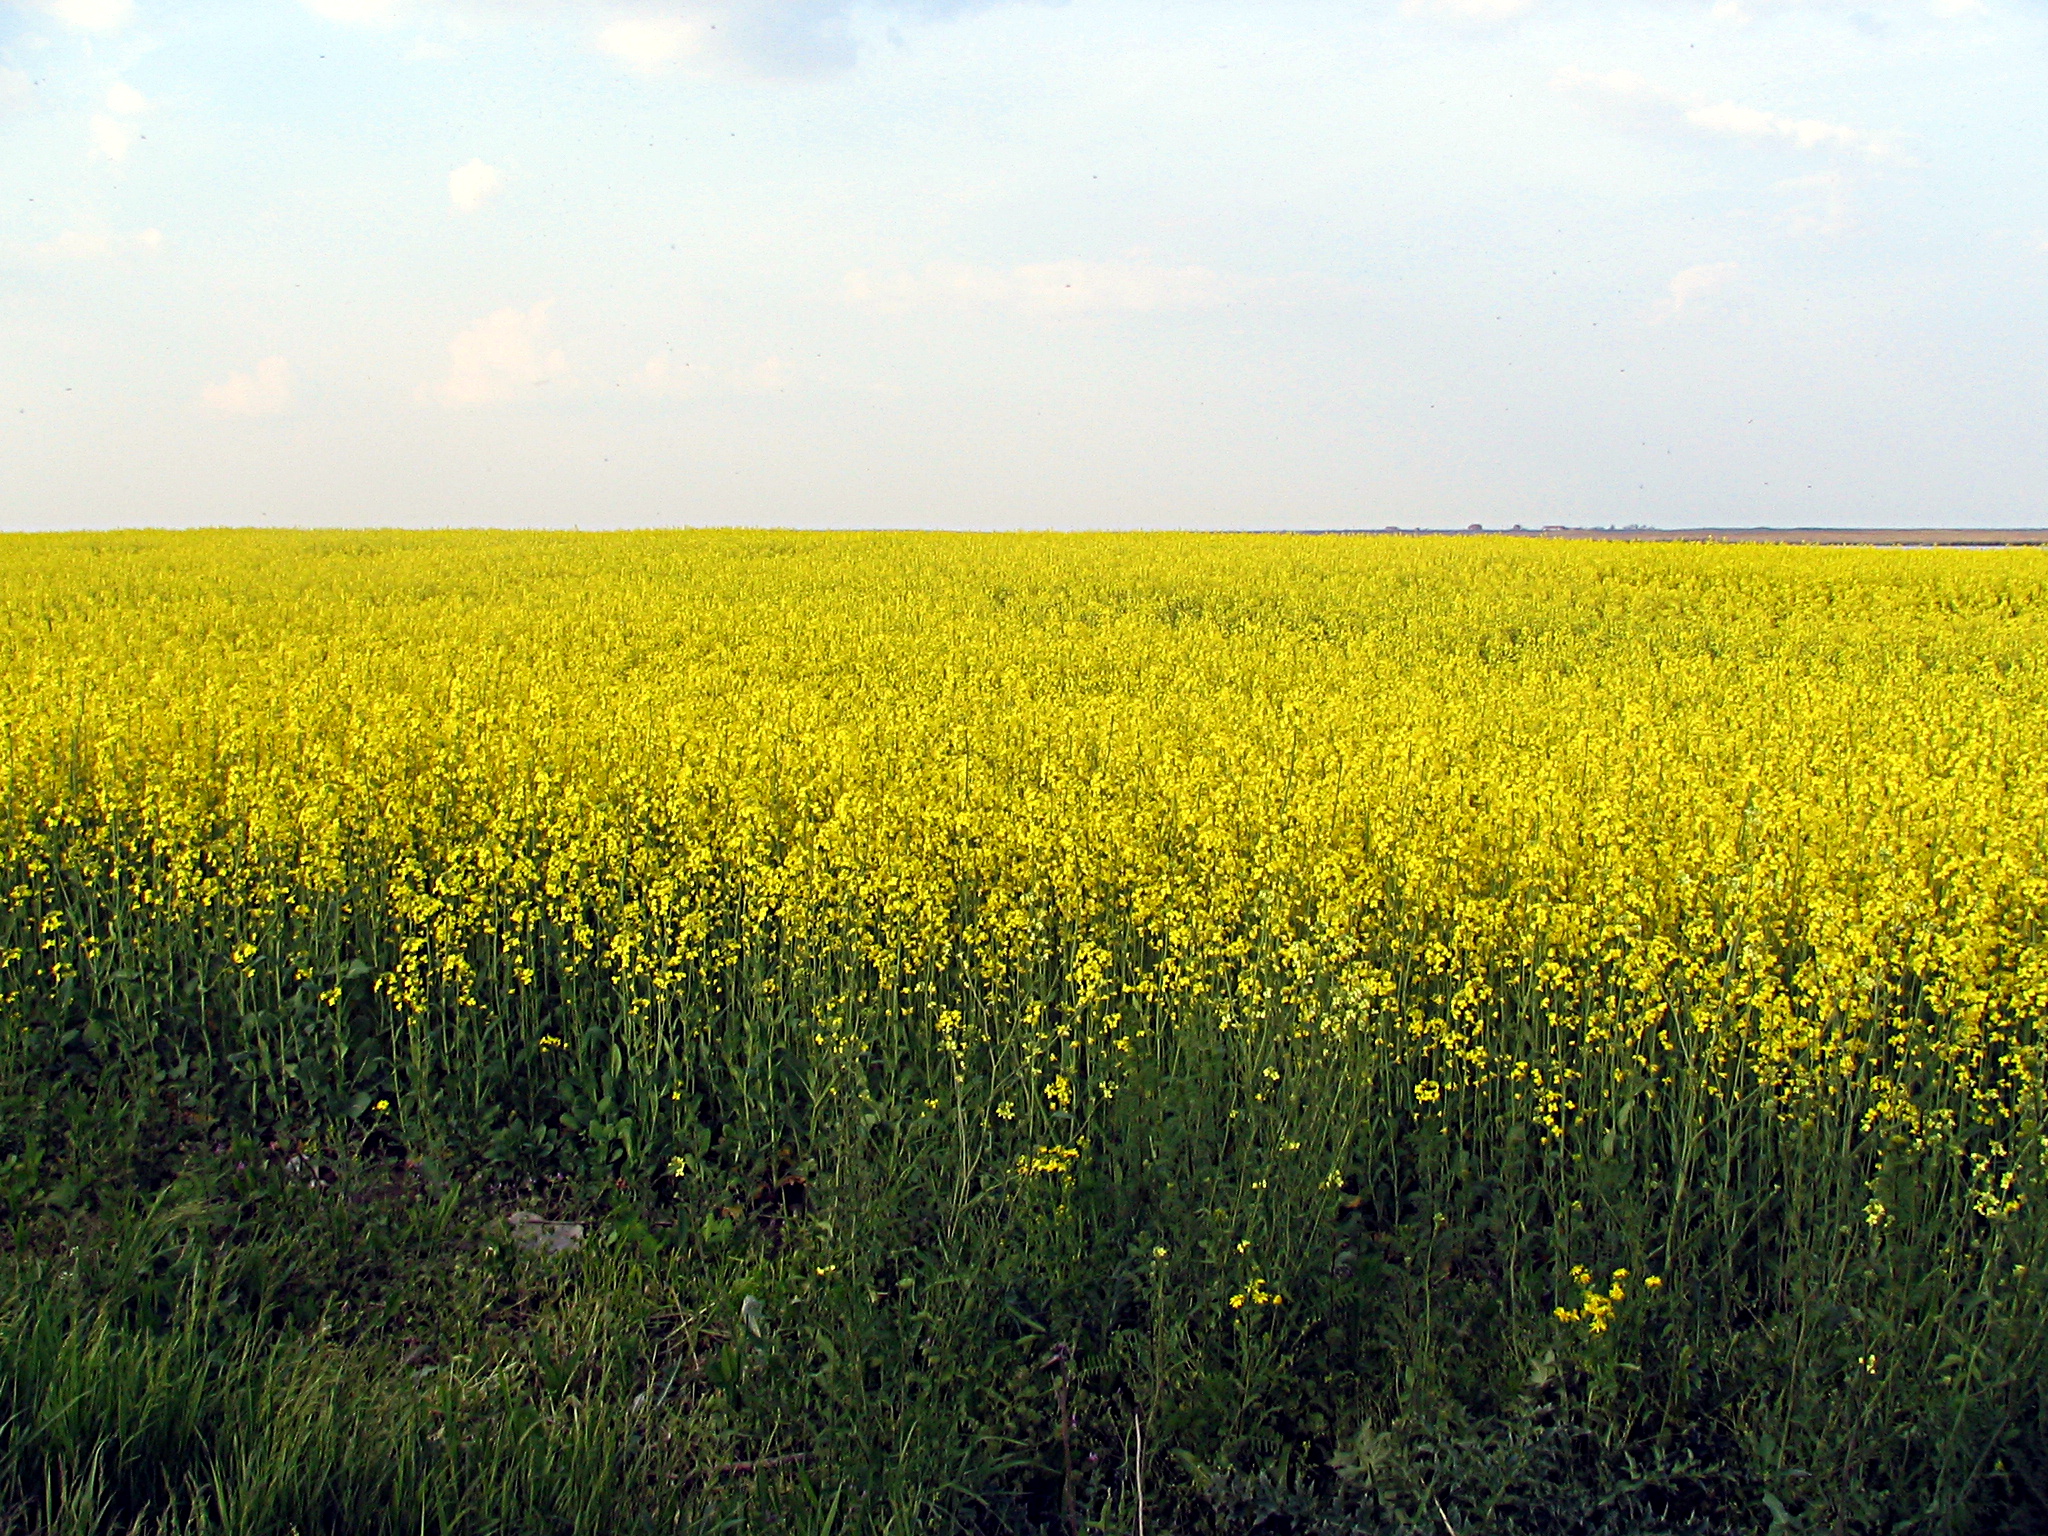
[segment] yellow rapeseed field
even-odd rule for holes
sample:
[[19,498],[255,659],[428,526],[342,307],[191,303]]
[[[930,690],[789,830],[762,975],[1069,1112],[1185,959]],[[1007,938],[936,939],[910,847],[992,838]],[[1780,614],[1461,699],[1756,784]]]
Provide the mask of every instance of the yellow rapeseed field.
[[706,534],[617,536],[212,533],[13,539],[0,548],[11,995],[111,995],[140,984],[138,958],[184,950],[219,961],[246,1008],[366,963],[399,1031],[391,1063],[400,1113],[421,1116],[427,1053],[532,1047],[544,1030],[512,1001],[548,985],[630,1020],[624,1049],[679,1058],[692,1002],[731,989],[804,990],[821,1050],[860,1048],[864,1023],[833,1002],[870,979],[963,1060],[995,1042],[1000,1097],[1048,1126],[1086,1117],[1074,1094],[1111,1098],[1153,1024],[1372,1041],[1424,1107],[1504,1084],[1542,1137],[1559,1138],[1622,1078],[1706,1086],[1742,1057],[1785,1107],[1857,1083],[1887,1126],[1968,1141],[1985,1210],[2008,1203],[2039,1149],[2041,1016],[2048,1001],[2048,563],[2039,554],[1558,545],[1493,540]]
[[130,1114],[136,1151],[209,1144],[294,1168],[368,1149],[384,1165],[642,1200],[605,1240],[665,1257],[666,1273],[708,1311],[734,1313],[718,1393],[691,1410],[707,1466],[745,1463],[791,1423],[894,1442],[869,1373],[964,1446],[1039,1446],[1073,1491],[1071,1385],[1100,1438],[1140,1410],[1189,1452],[1240,1466],[1314,1442],[1319,1463],[1364,1478],[1386,1461],[1378,1423],[1438,1423],[1561,1391],[1610,1450],[1645,1434],[1736,1468],[1823,1521],[1978,1506],[2039,1435],[2048,1274],[2048,553],[1561,544],[1512,538],[259,532],[0,540],[0,1093],[73,1131],[0,1128],[0,1194],[35,1187],[52,1136],[78,1143],[79,1117]]

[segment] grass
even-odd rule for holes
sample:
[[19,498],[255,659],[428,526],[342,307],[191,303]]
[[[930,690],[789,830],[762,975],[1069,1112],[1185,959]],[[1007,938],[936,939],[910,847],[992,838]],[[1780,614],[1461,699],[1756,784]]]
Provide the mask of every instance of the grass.
[[[0,1489],[20,1531],[1136,1530],[1142,1444],[1150,1531],[2040,1530],[2045,1519],[2039,1291],[1999,1281],[2012,1251],[1946,1227],[1937,1174],[1877,1245],[1856,1204],[1863,1184],[1816,1127],[1780,1144],[1701,1148],[1698,1206],[1642,1159],[1493,1166],[1411,1117],[1335,1190],[1248,1194],[1246,1150],[1214,1135],[1193,1084],[1129,1100],[1129,1113],[1095,1123],[1078,1176],[962,1185],[947,1127],[842,1114],[795,1140],[720,1138],[685,1176],[651,1184],[440,1169],[374,1135],[346,1145],[253,1139],[187,1087],[146,1087],[114,1070],[13,1100],[0,1349]],[[1517,1326],[1514,1272],[1545,1269],[1550,1200],[1579,1207],[1577,1231],[1679,1226],[1688,1269],[1742,1277],[1741,1292],[1630,1297],[1610,1332]],[[1209,1275],[1251,1231],[1299,1286],[1281,1305],[1231,1308]],[[522,1251],[503,1218],[515,1208],[584,1221],[586,1243],[555,1257]],[[1843,1232],[1803,1233],[1746,1215],[1772,1195],[1783,1212],[1835,1205]],[[1217,1219],[1262,1197],[1268,1220]]]

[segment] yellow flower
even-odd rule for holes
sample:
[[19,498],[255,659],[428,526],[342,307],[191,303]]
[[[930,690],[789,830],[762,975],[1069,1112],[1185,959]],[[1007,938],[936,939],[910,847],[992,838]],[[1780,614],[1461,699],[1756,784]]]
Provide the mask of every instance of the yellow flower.
[[1229,1304],[1233,1309],[1241,1310],[1247,1306],[1276,1306],[1284,1304],[1286,1297],[1268,1288],[1264,1278],[1255,1278],[1245,1290],[1230,1297]]
[[[1552,1314],[1557,1322],[1569,1325],[1583,1323],[1591,1336],[1607,1333],[1619,1317],[1621,1304],[1626,1300],[1626,1288],[1622,1283],[1631,1273],[1626,1267],[1612,1270],[1610,1282],[1604,1291],[1595,1286],[1592,1273],[1586,1265],[1573,1265],[1569,1272],[1574,1282],[1582,1288],[1581,1300],[1576,1308],[1556,1306]],[[1643,1282],[1651,1291],[1660,1288],[1663,1281],[1657,1277],[1650,1277]]]
[[1016,1161],[1015,1172],[1019,1177],[1059,1176],[1068,1174],[1081,1154],[1081,1146],[1066,1147],[1056,1146],[1041,1146],[1033,1152],[1022,1156]]

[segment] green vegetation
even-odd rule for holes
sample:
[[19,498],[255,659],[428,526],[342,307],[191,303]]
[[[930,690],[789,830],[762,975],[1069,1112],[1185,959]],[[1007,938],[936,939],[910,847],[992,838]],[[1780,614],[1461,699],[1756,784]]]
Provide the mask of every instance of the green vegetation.
[[[0,911],[0,1533],[728,1530],[1629,1536],[1657,1531],[2032,1533],[2048,1529],[2048,1273],[2043,1006],[2048,997],[2048,567],[2028,551],[1955,560],[1804,551],[1471,549],[1281,541],[208,537],[17,541],[0,550],[8,901]],[[583,1230],[549,1253],[522,1212]]]

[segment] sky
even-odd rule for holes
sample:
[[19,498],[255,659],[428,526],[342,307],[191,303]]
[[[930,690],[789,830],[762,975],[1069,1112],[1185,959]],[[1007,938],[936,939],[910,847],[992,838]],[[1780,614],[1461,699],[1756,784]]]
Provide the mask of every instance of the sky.
[[217,0],[0,0],[0,529],[151,525],[1234,528],[2048,525],[2048,0]]

